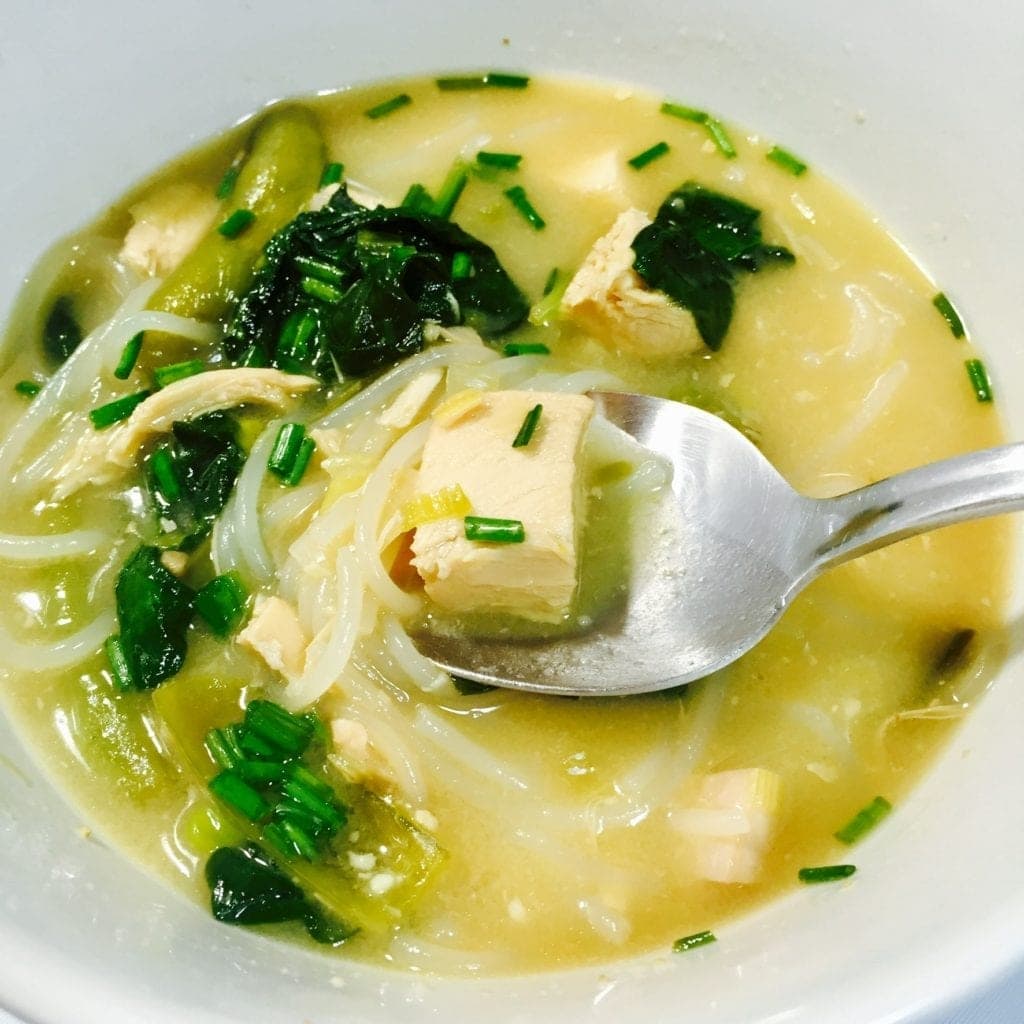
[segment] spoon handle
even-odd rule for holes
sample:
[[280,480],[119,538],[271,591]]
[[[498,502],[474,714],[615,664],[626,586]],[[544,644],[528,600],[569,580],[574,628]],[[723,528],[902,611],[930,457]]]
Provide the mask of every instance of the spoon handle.
[[810,540],[815,572],[916,534],[959,522],[1024,509],[1024,442],[962,455],[914,469],[834,498],[815,501],[818,513]]

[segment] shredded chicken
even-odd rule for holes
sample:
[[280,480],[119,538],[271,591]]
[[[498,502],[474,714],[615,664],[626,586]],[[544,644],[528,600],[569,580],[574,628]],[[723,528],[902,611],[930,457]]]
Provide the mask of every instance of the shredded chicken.
[[374,746],[367,729],[361,722],[347,718],[334,718],[331,723],[331,731],[335,749],[332,759],[347,778],[354,782],[362,784],[377,792],[384,793],[395,789],[396,783],[386,758]]
[[247,625],[237,636],[237,642],[257,654],[271,668],[290,680],[298,678],[303,671],[309,641],[295,611],[290,604],[276,596],[265,597],[261,595],[256,599],[252,615]]
[[145,275],[165,277],[174,270],[196,245],[215,220],[220,205],[209,190],[192,183],[176,183],[133,205],[130,210],[134,223],[125,236],[120,256],[121,261]]
[[239,368],[208,371],[173,383],[144,400],[124,422],[108,430],[88,433],[81,437],[68,458],[53,474],[55,499],[63,499],[88,484],[109,484],[137,464],[139,449],[155,435],[169,431],[174,422],[188,420],[210,412],[248,404],[263,404],[283,408],[295,397],[319,386],[314,378],[284,373],[276,369]]
[[617,349],[624,349],[644,358],[664,358],[700,350],[703,344],[691,313],[674,303],[662,292],[650,289],[633,268],[634,254],[631,244],[639,232],[652,223],[646,212],[633,208],[621,214],[607,234],[598,239],[569,285],[562,300],[562,309],[602,343]]

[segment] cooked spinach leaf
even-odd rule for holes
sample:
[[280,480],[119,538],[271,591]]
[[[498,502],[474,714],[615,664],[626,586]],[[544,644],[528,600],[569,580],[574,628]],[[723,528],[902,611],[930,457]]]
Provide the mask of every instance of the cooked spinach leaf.
[[[439,216],[405,207],[366,209],[351,201],[343,185],[321,211],[303,213],[277,234],[267,246],[253,286],[241,300],[228,332],[226,346],[231,358],[252,357],[285,369],[310,371],[327,380],[367,374],[422,349],[424,321],[431,320],[447,325],[466,322],[487,335],[501,334],[525,320],[529,305],[490,247]],[[474,272],[469,276],[453,278],[452,267],[456,253],[469,254]],[[309,324],[300,352],[294,349],[295,323]]]
[[128,560],[120,571],[115,587],[116,608],[120,629],[119,643],[128,669],[128,683],[135,689],[151,689],[178,672],[184,663],[187,645],[186,634],[193,615],[193,591],[183,584],[161,563],[161,550],[152,546],[141,546]]
[[55,364],[63,364],[75,350],[83,339],[82,330],[75,316],[71,299],[67,296],[60,296],[54,303],[44,323],[42,335],[42,346],[48,358]]
[[260,846],[250,842],[238,847],[223,847],[215,850],[207,862],[205,870],[206,879],[211,891],[211,909],[214,917],[221,922],[240,925],[253,925],[301,920],[312,939],[320,944],[339,945],[359,931],[329,914],[307,896],[270,858]]
[[792,263],[795,257],[787,248],[764,244],[759,226],[760,211],[732,197],[713,191],[693,182],[688,182],[669,195],[660,208],[654,222],[639,233],[632,244],[635,255],[634,268],[648,285],[663,292],[679,305],[691,311],[701,336],[709,348],[718,351],[733,319],[735,278],[739,271],[754,272],[771,263]]
[[228,414],[217,411],[172,425],[172,439],[156,449],[147,459],[147,480],[151,497],[162,518],[174,522],[177,528],[161,537],[160,544],[191,551],[207,536],[228,498],[245,461],[245,454],[237,439],[237,424]]

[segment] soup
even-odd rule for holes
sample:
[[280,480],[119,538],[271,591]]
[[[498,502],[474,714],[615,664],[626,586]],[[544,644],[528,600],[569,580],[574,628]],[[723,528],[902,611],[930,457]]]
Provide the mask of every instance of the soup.
[[[84,230],[52,248],[28,281],[5,337],[0,469],[10,482],[1,544],[5,706],[45,765],[98,832],[232,923],[261,923],[282,940],[314,939],[344,955],[445,974],[531,972],[701,944],[736,915],[794,888],[801,869],[844,867],[808,876],[856,886],[854,842],[900,800],[989,681],[1000,655],[1009,535],[1001,522],[972,523],[910,540],[838,569],[812,585],[764,642],[731,667],[683,690],[620,699],[572,700],[479,688],[441,673],[410,642],[412,626],[525,633],[587,627],[624,584],[623,535],[668,481],[662,466],[592,418],[581,395],[591,389],[638,391],[699,405],[739,426],[798,489],[823,497],[916,465],[1000,440],[987,382],[951,305],[870,214],[775,143],[637,89],[500,75],[387,84],[277,107],[163,169]],[[505,474],[485,485],[449,455],[427,490],[419,482],[445,435],[502,411],[509,452],[469,429],[452,443],[481,464],[500,457]],[[461,554],[443,570],[458,577],[482,550],[494,554],[471,600],[431,586],[427,538],[443,526]],[[526,465],[566,426],[544,493],[561,495],[561,534],[527,500]],[[500,533],[469,538],[473,517]]]

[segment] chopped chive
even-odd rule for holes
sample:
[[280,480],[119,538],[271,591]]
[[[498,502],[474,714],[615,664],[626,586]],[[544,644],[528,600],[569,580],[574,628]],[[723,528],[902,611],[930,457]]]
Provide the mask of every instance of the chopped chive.
[[129,339],[123,349],[117,365],[114,371],[114,377],[126,381],[134,368],[142,348],[144,337],[144,332],[140,331]]
[[123,647],[120,636],[115,634],[108,637],[104,643],[104,648],[111,670],[112,677],[116,687],[121,691],[126,692],[135,689],[134,674]]
[[208,787],[220,800],[237,810],[254,823],[269,814],[270,807],[261,794],[242,779],[234,770],[229,769],[221,772],[208,782]]
[[31,398],[35,397],[41,390],[41,385],[34,381],[30,380],[21,380],[14,385],[14,391],[19,394],[26,397]]
[[464,521],[464,529],[466,538],[472,541],[496,543],[522,543],[525,539],[525,530],[522,522],[518,520],[472,516],[465,516]]
[[630,166],[637,170],[642,169],[650,163],[669,152],[669,146],[665,141],[660,141],[627,161]]
[[226,637],[236,630],[244,618],[248,593],[237,572],[231,571],[225,574],[214,577],[197,592],[194,601],[194,607],[217,636]]
[[243,759],[232,767],[246,782],[267,784],[272,783],[284,783],[289,775],[289,765],[283,762]]
[[[295,765],[290,768],[290,777],[298,783],[317,794],[324,800],[333,798],[333,790],[328,784],[317,777],[307,768],[302,765]],[[306,720],[304,716],[299,720]]]
[[436,79],[436,85],[442,91],[458,91],[477,90],[490,87],[516,89],[522,89],[528,86],[530,79],[526,76],[497,72],[489,72],[479,75],[445,77]]
[[716,936],[710,931],[702,931],[688,936],[677,939],[673,942],[672,949],[674,953],[682,953],[717,941]]
[[256,215],[251,210],[243,209],[237,209],[217,228],[218,232],[224,237],[230,240],[238,237],[249,228],[256,219]]
[[238,156],[228,168],[221,179],[216,190],[215,195],[218,200],[223,200],[229,197],[233,193],[242,165],[242,159]]
[[121,397],[90,411],[89,417],[96,430],[103,430],[129,417],[137,406],[141,404],[151,394],[147,389],[139,392]]
[[316,819],[334,829],[338,829],[344,825],[345,817],[331,802],[333,795],[326,797],[312,787],[296,778],[292,778],[284,784],[283,791],[285,796]]
[[803,868],[799,870],[798,877],[800,881],[809,884],[822,883],[840,880],[850,877],[856,872],[856,866],[849,864],[841,864],[827,866]]
[[714,143],[722,154],[729,159],[735,158],[737,154],[724,125],[717,119],[709,116],[704,122],[706,130]]
[[305,293],[330,305],[336,305],[340,303],[343,297],[343,293],[333,285],[314,277],[306,276],[301,280],[301,288]]
[[223,769],[233,769],[246,760],[244,751],[240,747],[238,739],[238,727],[235,723],[224,727],[211,729],[205,737],[204,744],[212,759]]
[[983,362],[976,358],[965,361],[965,366],[968,377],[978,402],[983,403],[992,403],[993,397],[991,382],[987,370]]
[[542,290],[542,296],[546,297],[552,293],[558,281],[559,275],[559,268],[555,267],[550,272]]
[[286,848],[281,850],[289,855],[296,854],[312,862],[319,859],[319,852],[315,841],[307,832],[294,822],[285,820],[285,821],[274,822],[265,830],[265,834],[269,833],[271,829],[279,830]]
[[365,116],[373,120],[379,119],[392,113],[412,103],[412,97],[404,92],[384,101],[365,111]]
[[544,355],[550,354],[550,350],[547,345],[542,343],[516,342],[505,343],[503,350],[504,355],[508,357],[533,354]]
[[795,176],[799,176],[803,174],[807,171],[807,164],[793,154],[779,146],[774,146],[766,155],[767,159],[775,163],[782,168]]
[[459,251],[455,253],[452,259],[452,263],[451,274],[453,281],[463,280],[469,278],[473,272],[473,263],[472,258],[469,253]]
[[282,425],[277,434],[268,462],[268,469],[278,475],[283,477],[291,470],[305,434],[305,427],[299,423],[290,422]]
[[277,342],[276,351],[279,356],[300,360],[310,356],[311,341],[318,328],[317,316],[310,310],[305,309],[292,313],[286,321]]
[[204,363],[198,359],[193,359],[156,368],[154,372],[154,377],[158,387],[163,388],[175,382],[198,374],[204,371],[205,367]]
[[479,151],[476,156],[477,163],[482,166],[510,170],[517,169],[522,159],[522,154],[484,151]]
[[271,701],[256,699],[249,702],[246,708],[244,721],[246,732],[261,738],[286,754],[297,757],[302,755],[313,738],[314,730],[313,723],[306,717],[293,715],[285,709]]
[[324,167],[319,182],[319,188],[323,188],[332,184],[340,183],[344,170],[343,164],[339,162],[329,162]]
[[451,680],[454,687],[461,696],[473,696],[485,693],[497,688],[492,685],[483,683],[463,677],[452,675]]
[[160,494],[169,504],[180,500],[183,492],[181,483],[169,449],[165,447],[155,450],[149,460],[149,469],[156,487]]
[[528,446],[531,440],[542,415],[543,408],[542,404],[537,404],[527,412],[519,431],[512,443],[512,448],[519,448]]
[[539,231],[545,227],[546,223],[530,202],[523,187],[518,185],[505,190],[505,195],[524,218],[534,229]]
[[282,753],[281,749],[254,732],[243,728],[239,737],[239,746],[245,754],[260,759],[275,761],[281,759]]
[[885,818],[892,811],[892,806],[883,796],[876,796],[872,802],[863,808],[848,822],[834,834],[837,839],[847,845],[851,845],[861,839]]
[[460,159],[453,166],[447,175],[433,203],[429,212],[444,219],[449,219],[468,181],[468,175],[463,163]]
[[305,437],[302,441],[290,472],[284,478],[284,482],[289,486],[295,487],[301,480],[307,469],[317,445],[312,437]]
[[296,267],[302,271],[305,275],[334,285],[340,285],[344,279],[344,275],[341,270],[327,262],[306,256],[296,256],[293,261]]
[[709,115],[705,112],[701,110],[668,101],[661,103],[660,112],[687,121],[698,124],[704,124],[709,120]]
[[940,292],[933,298],[932,303],[948,323],[954,338],[959,339],[964,338],[965,330],[962,320],[954,306],[944,293]]
[[433,205],[433,199],[430,194],[422,184],[418,183],[414,183],[409,188],[400,205],[404,208],[413,210],[419,212],[429,211]]

